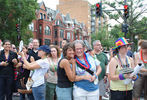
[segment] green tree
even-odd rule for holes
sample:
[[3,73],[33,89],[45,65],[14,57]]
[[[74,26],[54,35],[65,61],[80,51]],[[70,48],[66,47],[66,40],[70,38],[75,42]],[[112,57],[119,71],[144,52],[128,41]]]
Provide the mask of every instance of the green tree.
[[[129,40],[133,42],[135,41],[135,35],[139,35],[142,36],[146,35],[146,27],[147,23],[146,19],[147,17],[142,18],[144,17],[141,17],[146,15],[144,15],[147,10],[146,6],[147,5],[143,4],[145,0],[127,0],[127,4],[129,8],[129,18],[127,19],[127,23],[129,26],[129,31],[127,35],[127,38],[131,39]],[[119,25],[117,26],[121,26],[123,22],[120,21],[123,20],[124,20],[124,12],[123,10],[119,10],[119,9],[123,9],[124,7],[123,8],[124,4],[124,1],[119,0],[115,0],[112,2],[111,0],[111,2],[107,0],[108,1],[104,0],[106,1],[103,1],[104,6],[105,4],[105,9],[106,11],[106,6],[108,6],[114,9],[115,11],[114,13],[105,11],[105,13],[110,17],[108,18],[113,19],[119,23]],[[120,29],[121,31],[121,27],[118,27]],[[112,30],[113,32],[114,30],[114,29]],[[115,28],[116,30],[116,27],[114,27]],[[111,33],[113,33],[112,31]],[[140,19],[142,20],[139,20]]]
[[115,40],[114,40],[112,36],[111,38],[109,31],[108,33],[108,28],[109,27],[105,26],[98,31],[99,32],[93,33],[91,36],[91,38],[92,44],[94,40],[100,40],[102,44],[102,46],[107,48],[108,50],[108,48],[113,46]]
[[1,29],[0,34],[0,39],[5,40],[3,39],[8,39],[12,41],[12,43],[17,44],[18,44],[17,36],[18,34],[16,31],[16,24],[19,24],[20,26],[20,34],[22,38],[25,42],[28,42],[28,39],[33,36],[31,30],[30,32],[28,26],[32,21],[32,20],[36,18],[35,14],[35,10],[36,11],[38,7],[37,0],[0,0],[0,31]]

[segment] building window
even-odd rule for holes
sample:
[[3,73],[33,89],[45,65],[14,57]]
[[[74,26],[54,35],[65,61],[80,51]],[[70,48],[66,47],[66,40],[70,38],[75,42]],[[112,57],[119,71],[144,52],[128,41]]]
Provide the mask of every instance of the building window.
[[49,47],[50,43],[50,39],[45,39],[45,45],[48,45]]
[[82,36],[78,37],[81,39],[79,40],[82,40]]
[[60,48],[62,48],[62,41],[60,41]]
[[50,35],[51,31],[49,26],[46,26],[45,29],[45,35]]
[[67,32],[67,39],[71,40],[70,39],[70,32]]
[[55,45],[58,45],[58,43],[59,42],[55,41]]
[[61,23],[59,19],[55,21],[56,26],[57,25],[61,25],[59,24]]
[[42,34],[42,25],[40,23],[39,28],[39,33]]
[[40,19],[43,19],[43,15],[44,14],[40,13]]
[[60,38],[64,38],[64,30],[60,30]]
[[29,24],[29,29],[32,31],[34,31],[34,23],[30,23],[32,24]]
[[44,19],[46,19],[46,15],[44,13]]
[[53,37],[57,38],[58,31],[59,30],[55,29],[55,36]]
[[74,34],[72,32],[72,40],[74,40]]
[[39,39],[39,44],[42,45],[42,39]]

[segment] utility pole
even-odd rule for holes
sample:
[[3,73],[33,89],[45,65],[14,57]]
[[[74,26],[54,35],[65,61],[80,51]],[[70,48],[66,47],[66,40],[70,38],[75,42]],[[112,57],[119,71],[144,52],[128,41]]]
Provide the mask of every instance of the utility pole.
[[122,30],[123,33],[124,31],[124,37],[126,38],[128,31],[128,27],[129,27],[127,23],[127,19],[129,16],[129,10],[128,6],[126,2],[126,0],[124,0],[124,24],[122,25],[122,29],[125,28],[125,31]]

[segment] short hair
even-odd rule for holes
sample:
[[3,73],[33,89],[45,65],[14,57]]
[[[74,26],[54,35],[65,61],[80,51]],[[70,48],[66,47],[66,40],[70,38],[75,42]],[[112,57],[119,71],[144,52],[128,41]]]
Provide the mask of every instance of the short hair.
[[73,41],[73,47],[75,51],[75,44],[80,43],[84,48],[85,46],[85,45],[83,41],[84,40],[77,40]]
[[98,42],[102,43],[99,41],[101,40],[96,40],[94,41],[93,42],[93,46]]
[[67,51],[70,47],[71,48],[74,50],[73,45],[73,43],[69,43],[65,44],[65,46],[63,48],[63,57],[66,57],[67,55]]
[[[59,59],[61,55],[61,51],[60,48],[56,45],[52,45],[51,44],[50,49],[53,48],[55,48],[57,51],[57,56]],[[52,57],[51,53],[50,52],[49,56]]]
[[32,43],[34,40],[37,40],[39,44],[39,40],[37,39],[33,39]]
[[68,44],[69,40],[68,39],[64,38],[62,39],[65,40]]
[[11,45],[11,41],[9,40],[4,40],[3,44],[4,46],[6,42],[9,42]]

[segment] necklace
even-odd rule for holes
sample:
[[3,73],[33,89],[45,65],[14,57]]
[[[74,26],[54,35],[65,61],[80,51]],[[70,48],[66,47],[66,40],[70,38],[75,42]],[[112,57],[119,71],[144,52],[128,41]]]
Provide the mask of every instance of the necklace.
[[147,63],[147,60],[146,62],[143,58],[142,49],[140,51],[141,61],[142,59],[143,63]]
[[86,54],[84,52],[84,60],[86,64],[84,64],[76,55],[76,59],[75,59],[77,64],[82,67],[86,69],[90,69],[91,68],[91,64],[89,62]]
[[129,65],[127,57],[126,58],[126,65],[123,64],[119,55],[120,54],[117,55],[120,62],[122,68],[130,67],[129,66]]

